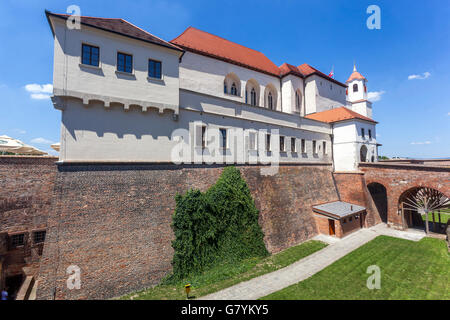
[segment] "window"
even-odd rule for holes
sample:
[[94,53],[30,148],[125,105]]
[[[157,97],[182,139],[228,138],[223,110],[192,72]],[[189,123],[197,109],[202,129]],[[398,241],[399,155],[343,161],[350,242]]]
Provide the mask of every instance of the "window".
[[132,67],[132,56],[127,54],[121,53],[119,52],[117,55],[117,70],[121,72],[132,73],[133,68]]
[[343,224],[347,223],[346,222],[346,219],[343,219]]
[[222,148],[226,148],[227,146],[227,129],[221,128],[220,130],[219,128],[220,136],[220,147]]
[[225,80],[224,83],[224,94],[227,94],[228,92],[227,88],[227,84]]
[[256,150],[256,133],[254,132],[249,132],[249,149],[252,150]]
[[284,136],[280,136],[280,150],[281,152],[285,152],[285,138]]
[[43,243],[45,241],[46,231],[44,230],[42,231],[37,231],[33,232],[33,243],[37,244],[38,243]]
[[266,136],[266,151],[270,151],[270,146],[271,146],[270,144],[271,140],[271,136],[272,135],[268,134]]
[[201,133],[202,149],[205,149],[206,147],[206,126],[202,126],[201,129],[202,130]]
[[248,104],[248,93],[246,90],[245,95],[245,103]]
[[296,98],[295,105],[295,109],[296,111],[300,111],[300,107],[301,103],[300,99],[301,99],[300,95],[298,91],[296,91],[295,100]]
[[358,92],[358,84],[354,84],[353,87],[353,92]]
[[99,67],[99,47],[97,47],[85,44],[82,44],[82,64],[87,65],[95,66]]
[[161,67],[162,65],[160,61],[157,61],[149,59],[148,74],[149,77],[152,78],[161,79],[162,77]]
[[256,98],[256,92],[254,88],[252,88],[251,91],[251,105],[255,106],[257,105]]
[[313,153],[316,154],[317,154],[317,144],[315,140],[313,140],[312,144],[313,142]]
[[363,128],[361,128],[361,131],[362,139],[365,139],[365,129]]
[[326,145],[326,141],[323,141],[323,154],[326,155],[327,153]]
[[353,221],[352,220],[352,217],[349,217],[349,222]]
[[293,138],[292,136],[291,141],[291,152],[296,152],[296,138]]
[[330,90],[332,90],[332,84],[330,84]]
[[238,96],[236,84],[233,82],[231,88],[231,94],[235,96]]
[[301,151],[304,155],[306,152],[306,144],[305,139],[301,139]]
[[273,99],[272,94],[270,91],[268,94],[268,108],[272,110],[273,110]]
[[21,233],[23,234],[15,234],[11,236],[11,247],[15,248],[19,246],[23,246],[24,244],[25,234]]
[[372,133],[370,129],[369,128],[368,133],[369,139],[373,138],[372,137]]

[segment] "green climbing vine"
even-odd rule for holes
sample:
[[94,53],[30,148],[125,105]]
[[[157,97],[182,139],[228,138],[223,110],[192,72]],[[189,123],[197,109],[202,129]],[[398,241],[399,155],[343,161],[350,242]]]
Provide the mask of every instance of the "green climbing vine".
[[172,243],[175,252],[173,258],[173,274],[168,280],[176,281],[202,272],[219,263],[234,263],[250,257],[265,256],[269,254],[263,241],[263,233],[258,223],[258,211],[251,196],[250,191],[245,181],[241,176],[240,171],[234,167],[226,167],[217,182],[210,189],[203,193],[198,190],[189,190],[183,195],[177,195],[172,227],[175,234],[175,239]]

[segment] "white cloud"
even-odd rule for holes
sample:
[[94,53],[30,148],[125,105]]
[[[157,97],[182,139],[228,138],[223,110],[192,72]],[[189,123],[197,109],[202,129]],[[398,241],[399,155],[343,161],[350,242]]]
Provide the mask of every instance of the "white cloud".
[[374,102],[381,100],[382,95],[386,92],[382,90],[380,91],[368,92],[367,96],[369,101]]
[[430,141],[426,141],[424,142],[411,142],[411,145],[427,145],[432,143]]
[[420,80],[429,78],[431,75],[431,73],[429,72],[425,72],[421,75],[416,74],[410,75],[408,76],[408,80],[420,79],[418,80]]
[[52,84],[46,84],[42,85],[36,84],[28,84],[25,86],[25,90],[29,92],[32,99],[41,100],[45,99],[49,99],[53,91],[53,87]]
[[450,112],[449,111],[447,115],[450,116]]
[[50,140],[40,137],[39,138],[35,138],[31,140],[31,143],[40,144],[53,144],[54,142]]

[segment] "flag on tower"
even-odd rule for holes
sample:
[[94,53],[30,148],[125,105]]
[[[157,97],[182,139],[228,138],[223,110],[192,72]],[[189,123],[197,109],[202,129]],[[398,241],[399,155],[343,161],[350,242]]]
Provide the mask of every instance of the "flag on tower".
[[334,66],[333,66],[331,71],[328,76],[332,78],[334,77]]

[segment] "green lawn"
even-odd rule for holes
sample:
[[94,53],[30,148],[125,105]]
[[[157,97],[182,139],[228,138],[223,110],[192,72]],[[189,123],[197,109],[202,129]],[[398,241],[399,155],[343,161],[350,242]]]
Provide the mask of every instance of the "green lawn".
[[[286,300],[319,299],[347,299],[352,300],[367,299],[450,299],[450,258],[445,241],[432,238],[425,238],[417,242],[384,236],[380,236],[342,258],[320,272],[308,279],[267,296],[262,299]],[[371,265],[378,265],[381,270],[381,289],[369,290],[366,285],[367,280],[370,275],[366,273],[367,267]]]
[[[450,214],[441,213],[441,223],[442,223],[446,224],[450,217]],[[433,217],[431,211],[428,215],[429,222],[433,222]],[[435,221],[437,222],[439,221],[438,214],[436,211],[435,216]],[[426,215],[422,215],[422,220],[425,221],[426,221]]]
[[159,285],[153,288],[134,293],[122,297],[119,299],[148,300],[172,300],[187,299],[184,290],[184,284],[189,283],[192,285],[190,296],[198,297],[209,294],[261,275],[280,269],[293,263],[327,246],[327,244],[319,241],[311,240],[297,246],[292,247],[283,251],[265,258],[255,258],[247,259],[238,264],[220,265],[192,278],[174,285]]

